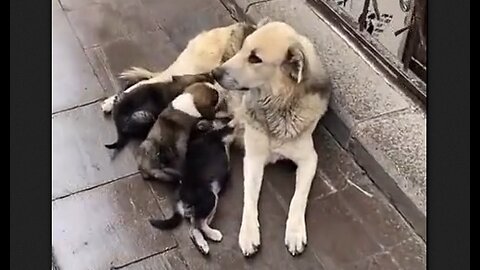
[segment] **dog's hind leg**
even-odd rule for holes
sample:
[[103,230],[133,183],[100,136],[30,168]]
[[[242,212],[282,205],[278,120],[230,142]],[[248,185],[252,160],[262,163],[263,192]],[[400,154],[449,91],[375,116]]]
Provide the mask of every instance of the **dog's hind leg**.
[[[168,71],[168,69],[162,72],[154,73],[149,71],[145,69],[137,68],[133,68],[123,72],[119,77],[126,80],[128,85],[131,85],[125,89],[122,93],[128,93],[136,90],[142,86],[160,82],[170,81],[172,76]],[[114,101],[118,94],[110,96],[101,103],[101,109],[105,114],[109,114],[113,110]],[[136,80],[138,83],[130,83]]]
[[[113,95],[104,100],[101,104],[101,108],[103,112],[107,114],[112,112],[116,99],[118,99],[119,94],[114,94],[116,95]],[[123,91],[122,93],[128,93],[137,89],[143,86],[148,84],[148,80],[142,80],[135,84],[134,84]]]

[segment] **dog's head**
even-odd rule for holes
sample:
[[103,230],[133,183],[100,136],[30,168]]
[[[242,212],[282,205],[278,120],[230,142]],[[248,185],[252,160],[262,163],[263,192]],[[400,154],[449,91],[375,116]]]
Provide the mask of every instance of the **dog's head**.
[[245,40],[242,47],[238,53],[212,72],[217,82],[225,88],[232,90],[246,90],[259,87],[266,85],[270,86],[302,83],[308,76],[309,69],[305,49],[302,44],[301,40],[304,36],[300,36],[291,26],[281,22],[268,22],[264,25],[258,26],[258,29],[249,35]]

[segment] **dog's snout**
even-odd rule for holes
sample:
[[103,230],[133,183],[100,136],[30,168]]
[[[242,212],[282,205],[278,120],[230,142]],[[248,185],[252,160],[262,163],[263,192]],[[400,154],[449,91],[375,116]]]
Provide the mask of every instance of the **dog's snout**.
[[218,67],[216,68],[212,71],[212,75],[213,77],[216,81],[220,81],[224,75],[225,74],[225,70],[222,68]]

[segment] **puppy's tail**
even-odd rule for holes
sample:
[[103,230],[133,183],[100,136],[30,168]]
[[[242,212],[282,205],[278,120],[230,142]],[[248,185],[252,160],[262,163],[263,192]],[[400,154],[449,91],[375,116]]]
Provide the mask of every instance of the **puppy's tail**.
[[117,141],[113,143],[109,144],[105,144],[104,146],[108,149],[113,149],[120,150],[127,144],[127,140],[125,138],[121,137],[119,137]]
[[183,217],[182,218],[181,214],[176,211],[175,211],[173,215],[169,218],[165,219],[150,219],[149,221],[152,226],[159,229],[163,230],[167,230],[176,228],[181,222]]

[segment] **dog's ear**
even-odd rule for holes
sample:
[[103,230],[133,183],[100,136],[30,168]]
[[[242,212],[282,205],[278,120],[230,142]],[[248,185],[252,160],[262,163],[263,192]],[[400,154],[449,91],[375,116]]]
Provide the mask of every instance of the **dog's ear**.
[[301,83],[305,79],[306,67],[306,60],[302,48],[300,44],[296,44],[289,47],[286,54],[285,58],[282,64],[281,63],[281,68],[291,79],[297,83]]
[[272,19],[268,17],[266,17],[262,18],[257,24],[256,27],[257,29],[273,21]]

